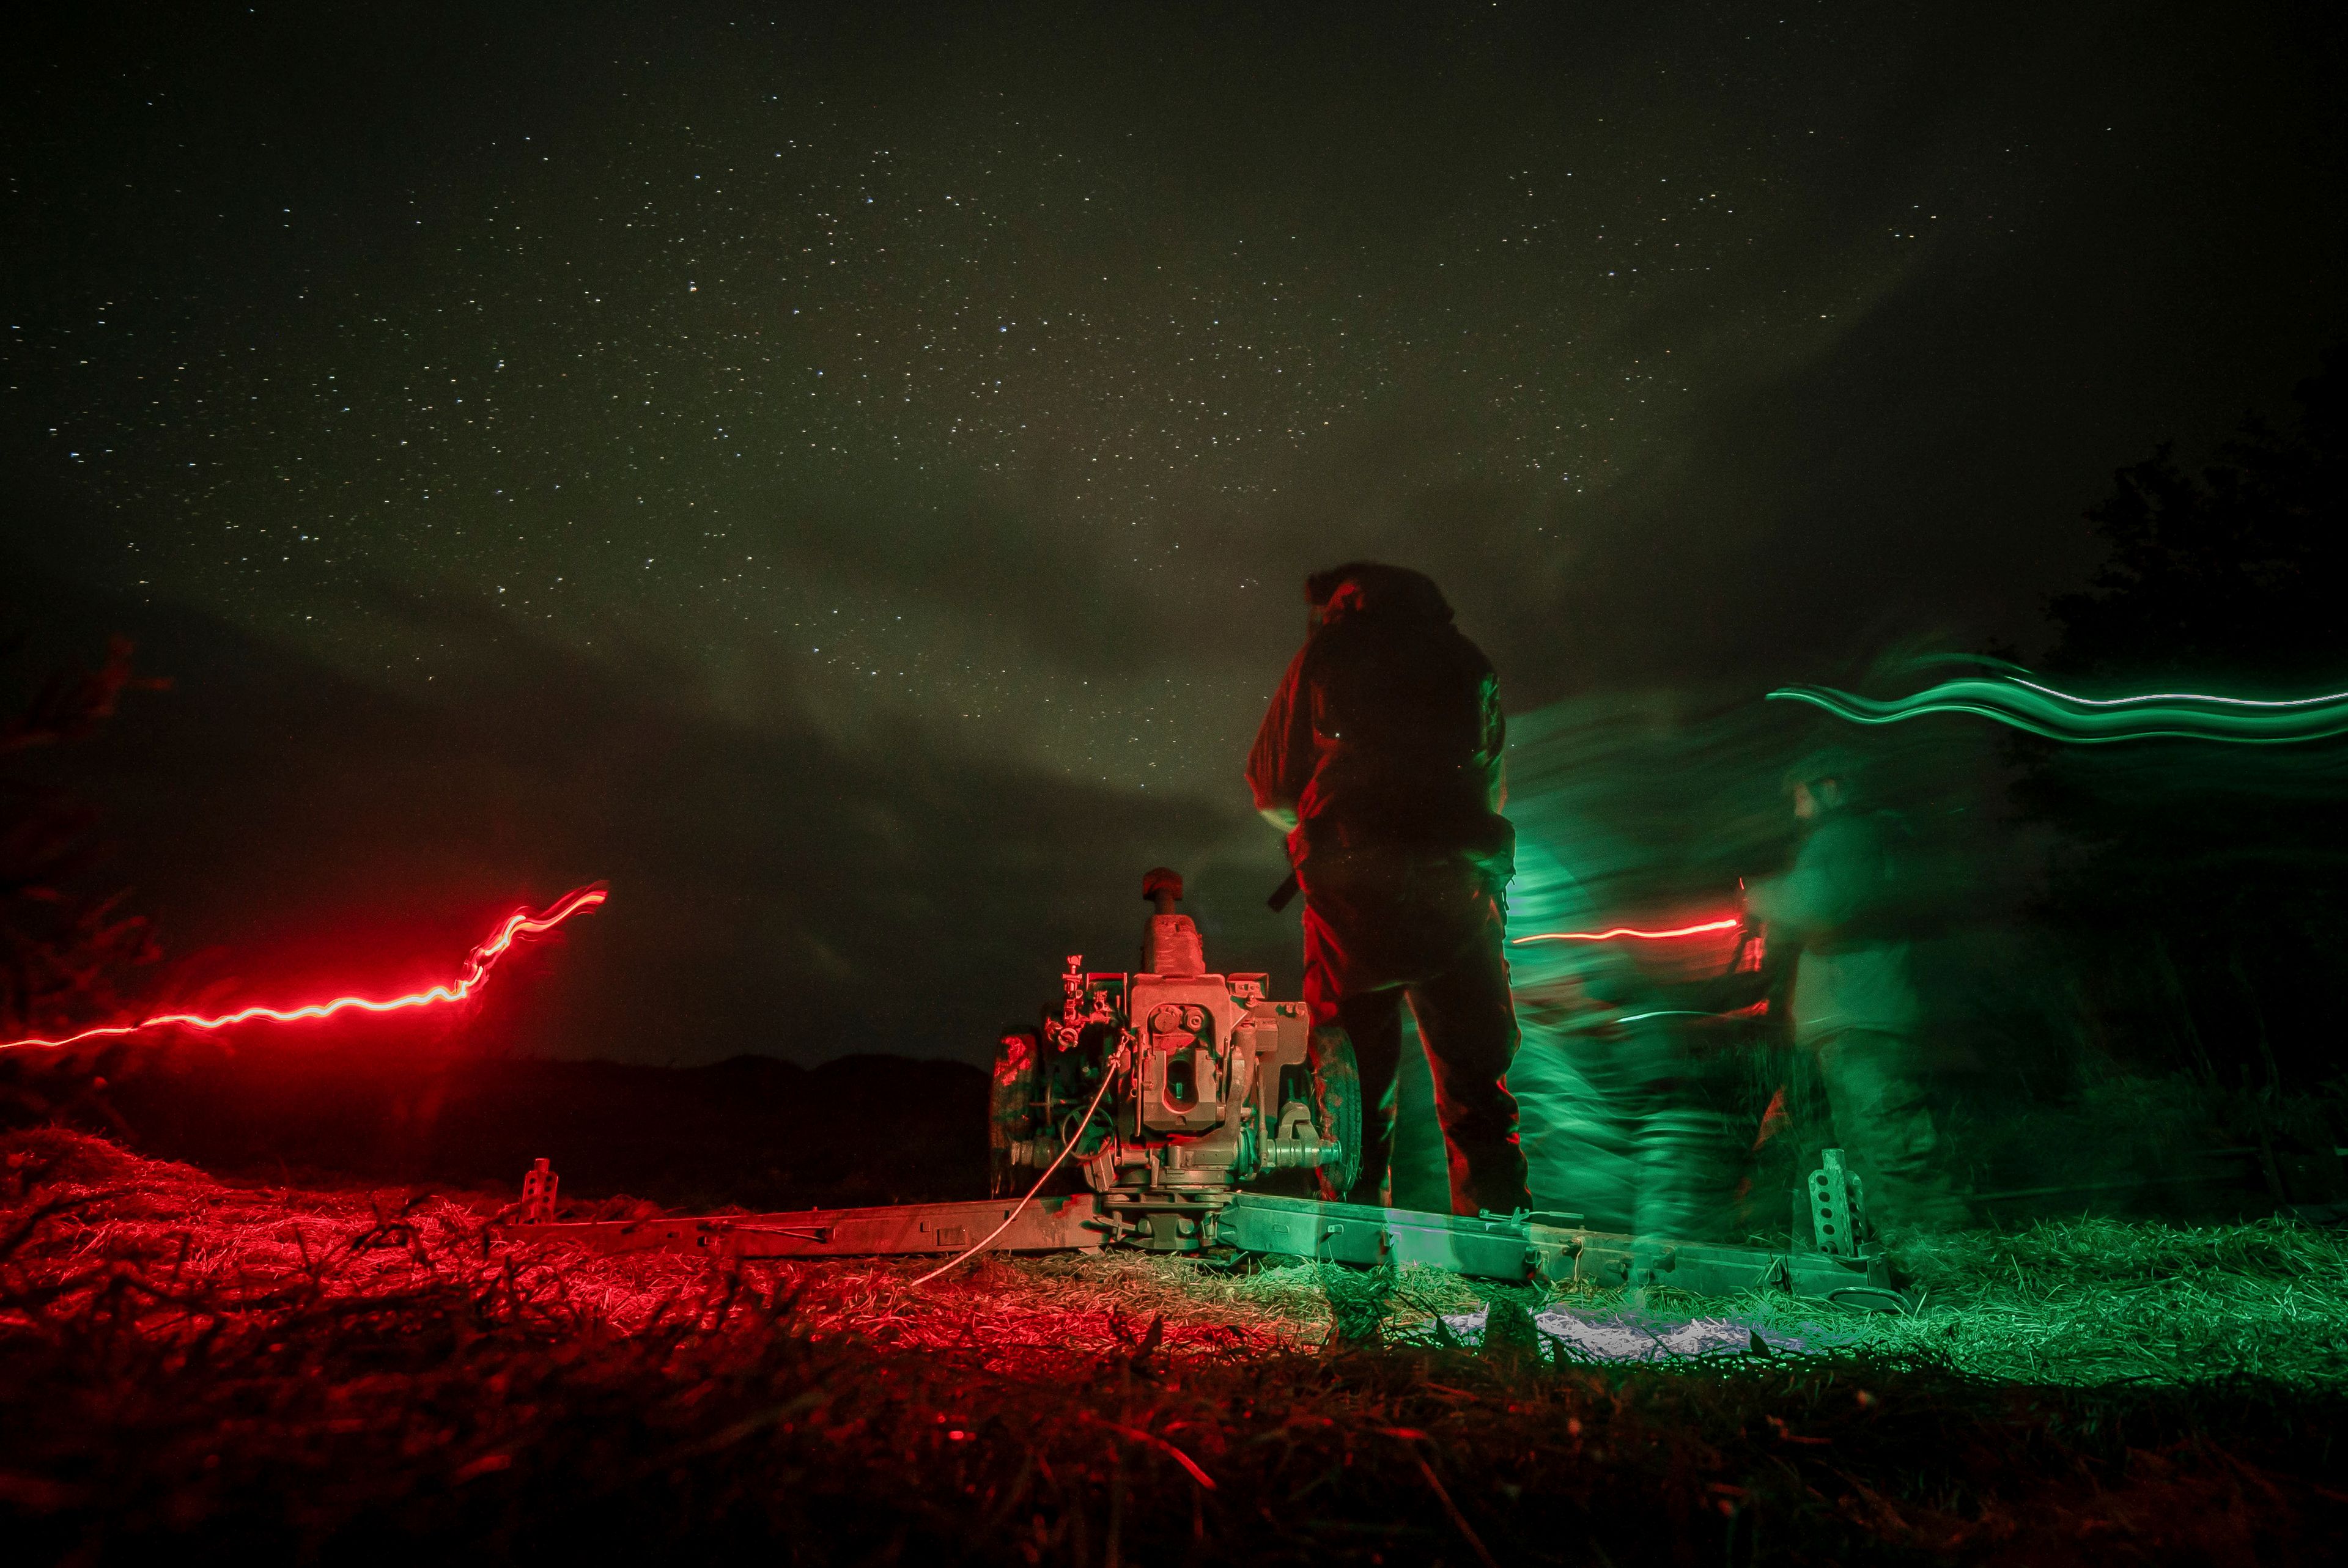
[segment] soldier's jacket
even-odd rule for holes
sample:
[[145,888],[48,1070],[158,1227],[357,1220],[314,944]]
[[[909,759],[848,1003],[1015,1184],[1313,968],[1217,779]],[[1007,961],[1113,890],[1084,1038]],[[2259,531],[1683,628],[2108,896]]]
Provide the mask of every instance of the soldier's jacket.
[[1846,1029],[1908,1035],[1918,1026],[1919,1011],[1912,977],[1914,897],[1906,877],[1905,830],[1888,814],[1847,809],[1830,814],[1811,828],[1787,873],[1749,887],[1746,907],[1767,924],[1772,940],[1800,944],[1791,1011],[1796,1038],[1807,1042]]
[[1315,853],[1363,850],[1473,857],[1505,884],[1513,834],[1496,810],[1505,732],[1495,673],[1487,657],[1452,624],[1453,611],[1431,579],[1402,568],[1363,569],[1333,592],[1320,628],[1294,657],[1262,720],[1247,767],[1256,805],[1293,804],[1300,823],[1289,844],[1292,863],[1303,867]]

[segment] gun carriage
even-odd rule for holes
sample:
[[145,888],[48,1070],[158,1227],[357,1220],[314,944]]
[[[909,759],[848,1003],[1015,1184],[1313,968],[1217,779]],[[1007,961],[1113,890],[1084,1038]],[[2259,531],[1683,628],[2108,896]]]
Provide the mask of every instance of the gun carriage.
[[[1814,1232],[1781,1249],[1592,1232],[1567,1214],[1441,1215],[1262,1190],[1311,1180],[1323,1194],[1348,1191],[1360,1165],[1363,1104],[1353,1053],[1341,1030],[1313,1031],[1303,1003],[1268,998],[1266,975],[1210,971],[1196,923],[1172,907],[1183,896],[1180,877],[1159,867],[1145,877],[1144,897],[1154,905],[1135,971],[1088,971],[1080,954],[1066,958],[1058,1009],[1000,1037],[990,1093],[990,1198],[981,1201],[631,1221],[562,1222],[556,1217],[557,1177],[543,1160],[525,1176],[518,1236],[576,1242],[607,1251],[671,1248],[736,1258],[1140,1249],[1169,1253],[1256,1253],[1366,1266],[1419,1261],[1484,1278],[1673,1286],[1704,1294],[1764,1288],[1891,1307],[1901,1303],[1882,1255],[1867,1245],[1858,1180],[1843,1170],[1838,1150],[1809,1182]],[[1066,1169],[1082,1191],[1045,1193],[1048,1178]]]

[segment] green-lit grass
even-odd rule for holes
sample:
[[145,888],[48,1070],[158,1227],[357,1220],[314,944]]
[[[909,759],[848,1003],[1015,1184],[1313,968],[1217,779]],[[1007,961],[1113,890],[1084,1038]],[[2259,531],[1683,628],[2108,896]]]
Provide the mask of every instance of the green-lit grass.
[[[2335,1385],[2348,1379],[2348,1235],[2281,1220],[2189,1227],[2084,1217],[2044,1222],[2011,1233],[1972,1232],[1911,1240],[1894,1255],[1924,1295],[1922,1311],[1906,1317],[1836,1313],[1836,1327],[1854,1333],[1858,1343],[1886,1351],[1930,1355],[1966,1372],[2002,1378],[2081,1385],[2124,1381],[2177,1385],[2241,1377]],[[1755,1304],[1772,1323],[1805,1316],[1784,1307]]]
[[2337,1387],[2348,1383],[2348,1233],[2279,1220],[2201,1227],[2085,1218],[2043,1222],[2011,1232],[1974,1231],[1910,1239],[1894,1255],[1922,1299],[1920,1311],[1900,1316],[1761,1294],[1719,1299],[1676,1292],[1584,1289],[1563,1295],[1468,1279],[1415,1264],[1390,1279],[1326,1265],[1224,1270],[1181,1260],[1132,1255],[1017,1262],[1004,1266],[1127,1302],[1129,1310],[1205,1307],[1246,1317],[1268,1332],[1298,1343],[1318,1344],[1336,1323],[1358,1337],[1374,1319],[1389,1333],[1417,1328],[1437,1314],[1463,1314],[1497,1299],[1532,1308],[1552,1302],[1586,1313],[1729,1317],[1840,1354],[1883,1354],[1993,1379],[2085,1387],[2111,1383],[2180,1386],[2244,1378]]

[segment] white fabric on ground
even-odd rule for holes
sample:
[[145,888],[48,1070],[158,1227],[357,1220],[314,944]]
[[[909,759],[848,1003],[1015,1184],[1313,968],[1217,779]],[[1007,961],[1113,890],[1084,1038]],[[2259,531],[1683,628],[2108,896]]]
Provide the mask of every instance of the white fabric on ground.
[[[1716,1317],[1678,1321],[1659,1318],[1584,1316],[1553,1307],[1533,1317],[1536,1328],[1571,1356],[1607,1361],[1652,1361],[1712,1354],[1749,1354],[1756,1333],[1772,1352],[1798,1352],[1809,1348],[1805,1341],[1779,1333],[1762,1333],[1745,1323]],[[1475,1313],[1444,1317],[1441,1321],[1455,1341],[1466,1345],[1480,1345],[1489,1312],[1481,1310]],[[1442,1337],[1430,1323],[1405,1332],[1401,1337],[1418,1343],[1439,1343]]]

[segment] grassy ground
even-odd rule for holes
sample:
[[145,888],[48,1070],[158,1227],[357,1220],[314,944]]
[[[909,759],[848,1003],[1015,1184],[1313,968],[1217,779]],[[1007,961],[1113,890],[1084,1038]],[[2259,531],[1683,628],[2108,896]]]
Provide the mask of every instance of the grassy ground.
[[[1416,1269],[1388,1277],[1304,1266],[1243,1272],[1134,1257],[985,1260],[917,1291],[911,1264],[762,1265],[734,1273],[660,1254],[603,1258],[505,1245],[486,1228],[501,1197],[232,1185],[71,1133],[0,1138],[0,1512],[25,1561],[151,1561],[161,1553],[348,1561],[766,1558],[808,1563],[922,1561],[1048,1563],[2324,1561],[2348,1513],[2330,1442],[2347,1408],[2348,1252],[2333,1235],[2278,1224],[2195,1231],[2087,1222],[1944,1239],[1910,1259],[1932,1296],[1911,1318],[1591,1294],[1565,1304],[1591,1313],[1740,1315],[1766,1332],[1839,1344],[1819,1355],[1715,1356],[1663,1367],[1590,1365],[1545,1351],[1522,1314],[1542,1299]],[[1494,1332],[1478,1350],[1395,1342],[1432,1317],[1492,1307]]]
[[2014,1232],[1971,1232],[1911,1243],[1896,1253],[1908,1276],[1927,1290],[1923,1310],[1910,1317],[1870,1317],[1859,1341],[1885,1353],[1928,1355],[1980,1376],[2087,1387],[2127,1383],[2186,1387],[2230,1380],[2266,1380],[2313,1388],[2348,1387],[2348,1233],[2278,1220],[2192,1227],[2085,1218],[2039,1222]]

